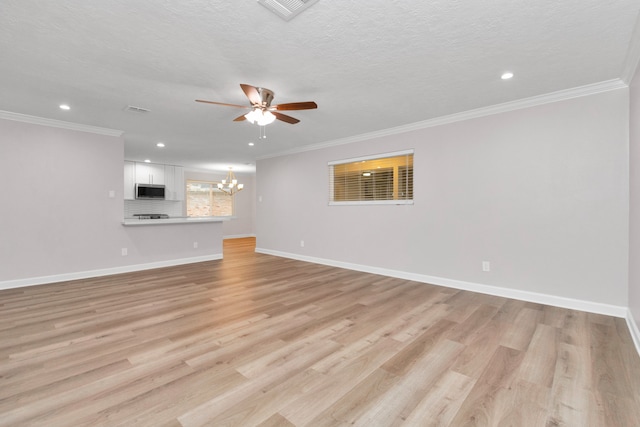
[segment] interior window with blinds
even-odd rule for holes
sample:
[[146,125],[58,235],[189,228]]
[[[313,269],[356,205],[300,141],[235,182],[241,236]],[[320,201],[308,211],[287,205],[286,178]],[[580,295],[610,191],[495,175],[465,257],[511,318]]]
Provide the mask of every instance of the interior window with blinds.
[[339,161],[329,162],[329,203],[334,205],[349,204],[413,204],[413,150],[364,157]]

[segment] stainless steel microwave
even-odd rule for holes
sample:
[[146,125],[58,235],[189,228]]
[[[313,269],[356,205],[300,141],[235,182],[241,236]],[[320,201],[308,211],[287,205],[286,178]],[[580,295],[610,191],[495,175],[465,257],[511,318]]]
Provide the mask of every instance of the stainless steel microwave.
[[136,184],[136,199],[158,199],[165,200],[165,185],[143,184]]

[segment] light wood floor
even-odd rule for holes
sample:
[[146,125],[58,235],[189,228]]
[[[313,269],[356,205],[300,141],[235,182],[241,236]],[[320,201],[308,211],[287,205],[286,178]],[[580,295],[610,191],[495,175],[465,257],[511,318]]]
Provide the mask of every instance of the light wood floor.
[[295,261],[255,253],[253,238],[225,242],[225,260],[100,278],[0,291],[0,426],[258,426],[640,426],[640,358],[634,348],[624,320]]

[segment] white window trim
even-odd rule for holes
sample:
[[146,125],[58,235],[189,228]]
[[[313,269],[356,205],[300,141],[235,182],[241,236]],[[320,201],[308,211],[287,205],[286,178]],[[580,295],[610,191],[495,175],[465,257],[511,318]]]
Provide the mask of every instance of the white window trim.
[[[346,206],[369,205],[414,205],[414,200],[372,200],[368,201],[364,200],[354,201],[335,201],[331,200],[332,196],[334,193],[334,169],[330,168],[328,195],[329,200],[328,205],[331,206]],[[331,166],[370,160],[407,155],[415,155],[414,149],[408,149],[399,151],[384,153],[339,160],[335,161],[329,161],[326,165]]]
[[415,201],[411,200],[373,200],[369,201],[329,201],[329,206],[333,206],[360,205],[413,205]]
[[383,158],[400,156],[404,155],[415,154],[413,148],[408,150],[397,151],[395,152],[383,153],[353,158],[339,160],[337,161],[330,161],[327,163],[329,167],[330,166],[356,162],[360,161],[373,160]]

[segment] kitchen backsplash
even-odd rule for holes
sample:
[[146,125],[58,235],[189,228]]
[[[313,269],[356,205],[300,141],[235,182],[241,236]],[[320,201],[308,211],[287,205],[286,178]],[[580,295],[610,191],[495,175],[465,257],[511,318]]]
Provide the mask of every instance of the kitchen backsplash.
[[124,218],[131,218],[135,214],[166,214],[172,217],[179,217],[184,216],[183,209],[183,203],[181,202],[160,200],[124,200]]

